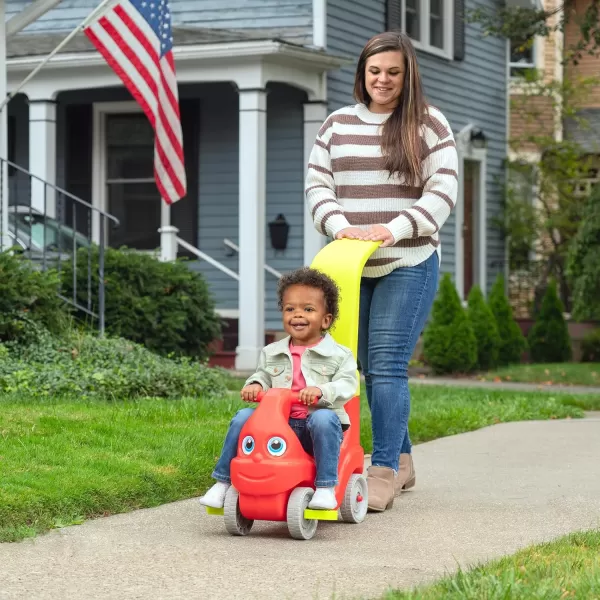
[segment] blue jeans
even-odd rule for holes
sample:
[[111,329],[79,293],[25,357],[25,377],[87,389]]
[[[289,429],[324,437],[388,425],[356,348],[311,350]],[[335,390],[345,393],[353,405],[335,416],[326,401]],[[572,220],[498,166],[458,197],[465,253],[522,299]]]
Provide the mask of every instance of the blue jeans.
[[372,465],[398,470],[400,453],[411,453],[411,444],[408,432],[408,421],[410,409],[410,394],[408,384],[408,364],[431,309],[438,285],[439,267],[438,255],[435,251],[427,260],[414,267],[402,267],[381,278],[363,278],[361,282],[358,354],[362,372],[365,377],[367,397],[372,419],[373,446]]
[[[334,412],[328,409],[317,409],[305,419],[289,419],[289,425],[296,434],[306,452],[315,458],[316,468],[316,474],[315,487],[335,487],[338,483],[338,466],[341,443],[343,439],[342,428],[339,418]],[[231,420],[220,457],[211,476],[218,481],[230,483],[230,461],[237,456],[238,441],[242,427],[253,413],[254,408],[244,408],[237,412]]]

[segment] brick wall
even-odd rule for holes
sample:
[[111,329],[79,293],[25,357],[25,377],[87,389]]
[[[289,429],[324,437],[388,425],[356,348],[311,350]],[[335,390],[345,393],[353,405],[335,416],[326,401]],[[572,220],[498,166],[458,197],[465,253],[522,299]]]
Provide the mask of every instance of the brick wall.
[[552,100],[547,97],[520,95],[511,95],[511,118],[510,122],[511,126],[510,137],[511,145],[515,145],[518,140],[518,147],[519,151],[531,152],[536,150],[535,146],[529,141],[525,141],[528,136],[552,136],[554,129],[554,120]]
[[[565,77],[572,79],[582,77],[600,77],[600,56],[591,56],[584,53],[577,65],[569,64],[565,70]],[[576,22],[584,13],[586,8],[591,0],[576,0],[565,32],[565,50],[577,43],[581,35],[580,25]],[[584,108],[600,108],[600,85],[596,85],[586,96],[585,101],[582,103]]]

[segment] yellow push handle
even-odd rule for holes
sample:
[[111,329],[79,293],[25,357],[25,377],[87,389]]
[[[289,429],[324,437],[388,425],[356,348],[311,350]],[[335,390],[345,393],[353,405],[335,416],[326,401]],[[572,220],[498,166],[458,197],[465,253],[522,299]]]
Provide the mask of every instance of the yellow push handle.
[[331,242],[322,249],[312,262],[311,267],[320,270],[332,278],[339,286],[341,295],[338,320],[330,333],[338,343],[351,349],[356,359],[357,356],[359,313],[360,285],[363,268],[368,259],[382,242],[371,242],[356,240],[342,239]]

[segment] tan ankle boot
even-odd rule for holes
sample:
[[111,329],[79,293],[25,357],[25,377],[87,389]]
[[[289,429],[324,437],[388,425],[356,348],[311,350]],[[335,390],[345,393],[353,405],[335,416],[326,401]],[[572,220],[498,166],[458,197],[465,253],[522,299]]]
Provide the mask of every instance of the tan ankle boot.
[[386,467],[377,467],[371,466],[368,470],[367,485],[368,483],[368,509],[372,511],[376,511],[380,512],[392,507],[394,499],[394,470]]
[[412,459],[412,454],[404,453],[400,455],[399,466],[399,470],[395,478],[394,486],[395,496],[399,496],[403,490],[413,488],[416,482],[416,477],[413,460]]

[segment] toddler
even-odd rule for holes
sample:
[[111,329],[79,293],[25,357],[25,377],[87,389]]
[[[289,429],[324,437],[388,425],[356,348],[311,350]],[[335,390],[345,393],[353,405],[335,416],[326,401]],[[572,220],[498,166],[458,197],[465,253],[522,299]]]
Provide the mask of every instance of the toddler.
[[[245,402],[255,402],[259,392],[275,388],[286,388],[299,393],[299,401],[292,404],[289,422],[306,452],[314,456],[316,467],[315,493],[308,506],[312,509],[332,510],[337,507],[334,489],[338,482],[338,463],[343,431],[349,427],[350,422],[343,405],[355,395],[358,387],[357,366],[351,350],[336,343],[328,332],[338,316],[339,290],[332,279],[317,270],[305,267],[285,275],[279,280],[278,301],[287,337],[264,348],[261,353],[257,370],[246,382],[240,394]],[[242,427],[255,409],[245,407],[232,418],[219,459],[212,475],[217,481],[200,500],[203,505],[215,508],[223,507],[226,492],[230,486],[230,462],[237,454],[238,440]]]

